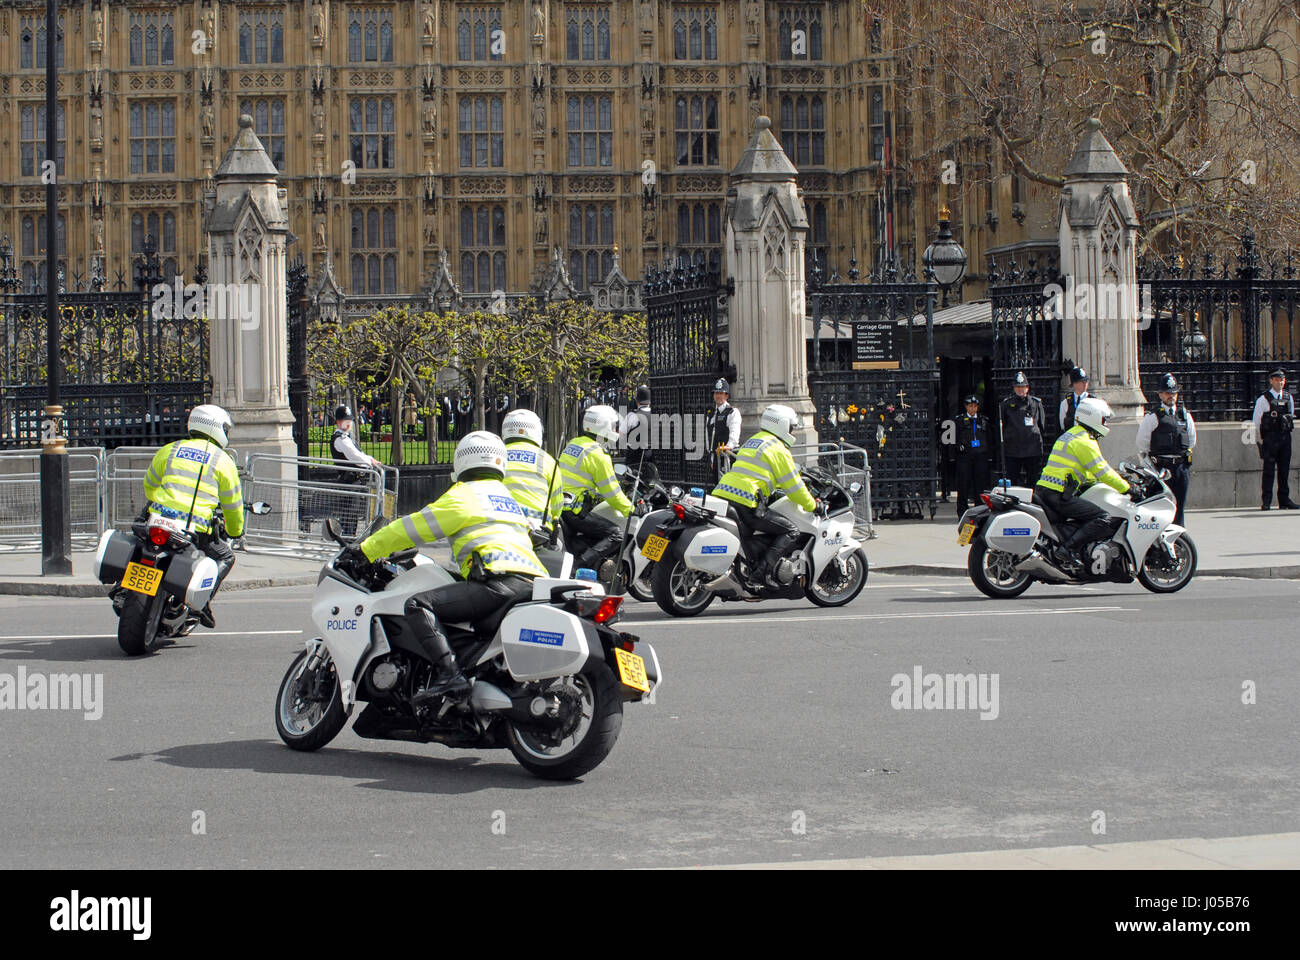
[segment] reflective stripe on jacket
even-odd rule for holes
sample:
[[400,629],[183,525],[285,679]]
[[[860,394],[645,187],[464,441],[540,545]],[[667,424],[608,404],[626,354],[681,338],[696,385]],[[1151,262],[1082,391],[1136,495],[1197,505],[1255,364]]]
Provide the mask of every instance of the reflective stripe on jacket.
[[588,494],[593,494],[598,498],[607,501],[619,515],[627,517],[633,506],[619,485],[610,456],[594,438],[583,435],[573,439],[567,444],[558,461],[564,492],[573,497],[572,511],[580,510]]
[[1060,436],[1053,447],[1037,485],[1058,493],[1065,488],[1070,477],[1074,477],[1080,486],[1094,482],[1105,483],[1121,493],[1128,492],[1129,485],[1107,462],[1103,456],[1096,440],[1082,425],[1075,425]]
[[176,512],[177,517],[188,522],[192,512],[194,530],[211,533],[211,522],[218,508],[222,512],[226,531],[230,537],[240,537],[244,529],[244,504],[237,467],[232,456],[210,440],[191,438],[167,444],[157,451],[144,478],[144,495],[150,502]]
[[[556,462],[548,453],[526,440],[517,439],[506,443],[507,460],[504,484],[527,516],[540,521],[545,511],[549,525],[559,517],[563,507],[563,485]],[[549,489],[549,507],[546,503]]]
[[360,546],[365,556],[372,561],[410,547],[447,539],[462,576],[469,577],[474,557],[478,556],[489,573],[546,576],[546,571],[533,550],[527,521],[520,507],[502,482],[493,478],[455,483],[446,493],[420,511],[394,520],[364,540]]
[[759,496],[769,498],[775,490],[781,490],[799,506],[810,512],[815,511],[816,503],[799,476],[798,469],[787,447],[778,437],[766,431],[760,431],[742,445],[730,469],[720,477],[714,495],[740,505],[754,507]]

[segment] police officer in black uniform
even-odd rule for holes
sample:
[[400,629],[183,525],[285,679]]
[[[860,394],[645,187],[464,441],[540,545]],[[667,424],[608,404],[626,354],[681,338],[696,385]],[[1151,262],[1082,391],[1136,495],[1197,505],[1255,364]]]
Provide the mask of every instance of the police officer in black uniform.
[[729,403],[729,384],[725,378],[719,378],[714,385],[714,397],[715,409],[707,422],[710,441],[710,461],[715,484],[729,467],[719,453],[723,448],[733,455],[740,445],[741,425],[741,413]]
[[1139,453],[1148,456],[1156,467],[1170,470],[1170,476],[1167,482],[1175,497],[1177,509],[1173,523],[1184,526],[1184,510],[1190,479],[1190,465],[1196,441],[1196,426],[1190,412],[1178,402],[1179,386],[1173,374],[1165,374],[1159,390],[1160,407],[1145,414],[1138,431],[1137,448]]
[[956,457],[957,515],[959,519],[982,491],[989,489],[992,443],[988,417],[979,413],[979,400],[974,394],[965,399],[966,413],[957,418],[955,439]]
[[636,391],[637,408],[629,413],[625,422],[625,463],[639,474],[644,484],[656,482],[659,478],[659,471],[654,459],[652,446],[651,393],[648,385],[639,385]]
[[[334,411],[336,426],[330,441],[331,454],[336,464],[362,467],[379,466],[379,461],[361,451],[351,437],[354,414],[348,405],[340,404]],[[362,511],[357,495],[344,492],[337,495],[335,499],[334,512],[339,521],[341,534],[349,540],[353,537]],[[339,469],[334,472],[334,482],[342,486],[364,488],[370,481],[368,476],[353,469]]]
[[1074,367],[1070,373],[1072,393],[1064,398],[1061,402],[1058,413],[1061,430],[1063,432],[1073,426],[1075,421],[1075,411],[1079,403],[1093,395],[1088,391],[1089,377],[1086,371],[1080,367]]
[[1038,480],[1043,452],[1043,432],[1045,425],[1045,410],[1040,398],[1030,395],[1030,387],[1028,379],[1022,370],[1016,373],[1012,395],[1004,399],[1000,407],[1001,436],[1005,475],[1012,485],[1033,487]]
[[1263,465],[1261,491],[1262,500],[1261,509],[1270,510],[1275,472],[1276,478],[1279,509],[1300,509],[1289,497],[1289,475],[1291,455],[1291,433],[1295,420],[1294,397],[1286,391],[1286,373],[1278,367],[1269,374],[1270,388],[1257,399],[1253,415],[1258,449]]

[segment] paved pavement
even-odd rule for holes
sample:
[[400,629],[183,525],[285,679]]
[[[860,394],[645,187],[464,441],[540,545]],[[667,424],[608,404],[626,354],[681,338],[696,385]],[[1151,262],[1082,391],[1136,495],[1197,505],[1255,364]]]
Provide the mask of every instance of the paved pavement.
[[[317,754],[293,753],[275,735],[271,709],[282,674],[309,632],[309,587],[234,592],[218,601],[217,626],[139,660],[123,658],[113,637],[116,622],[105,600],[0,596],[0,674],[83,671],[103,676],[102,717],[93,721],[74,711],[0,709],[0,867],[685,867],[751,864],[906,866],[916,857],[962,857],[925,863],[1029,866],[1028,862],[1187,867],[1189,855],[1231,866],[1300,866],[1300,754],[1295,750],[1300,654],[1294,639],[1300,596],[1292,582],[1204,578],[1169,598],[1132,586],[1036,587],[1015,601],[992,601],[955,578],[874,575],[860,599],[838,611],[802,603],[716,605],[691,621],[669,620],[651,605],[629,604],[624,627],[655,644],[666,675],[655,705],[629,705],[618,742],[606,762],[577,783],[548,783],[529,776],[508,753],[360,739],[348,729]],[[982,675],[996,686],[996,709],[932,709],[900,698],[915,672]]]
[[[1275,579],[1300,578],[1300,511],[1225,509],[1187,512],[1188,530],[1198,549],[1198,575]],[[944,503],[935,520],[909,521],[881,521],[875,524],[877,538],[867,542],[866,548],[873,572],[935,576],[966,576],[966,549],[957,546],[955,507]],[[107,589],[92,577],[93,552],[74,552],[72,577],[41,577],[39,552],[0,552],[0,594],[94,597],[104,595]],[[239,552],[234,570],[222,588],[227,591],[273,586],[315,584],[321,561],[290,556]],[[445,547],[436,547],[429,553],[440,560],[449,558]]]

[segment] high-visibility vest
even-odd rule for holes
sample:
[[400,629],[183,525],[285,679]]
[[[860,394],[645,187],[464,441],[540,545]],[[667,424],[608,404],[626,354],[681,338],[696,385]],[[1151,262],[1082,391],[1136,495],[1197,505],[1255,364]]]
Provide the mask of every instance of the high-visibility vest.
[[775,490],[780,490],[798,505],[809,512],[816,510],[816,502],[800,479],[797,467],[786,445],[774,434],[761,430],[749,440],[742,444],[730,469],[723,474],[713,492],[714,495],[740,505],[754,508],[759,497],[769,498]]
[[564,492],[574,498],[570,509],[576,512],[581,509],[588,495],[607,501],[620,516],[628,516],[633,506],[620,487],[610,456],[597,440],[582,434],[567,444],[558,461]]
[[241,537],[244,527],[244,506],[237,466],[231,456],[214,442],[201,438],[190,438],[162,446],[155,455],[144,479],[144,493],[151,506],[160,508],[157,512],[190,525],[190,529],[200,532],[211,532],[213,516],[219,508],[222,512],[226,531],[232,537]]
[[526,516],[540,521],[545,514],[549,524],[557,520],[563,508],[563,484],[556,461],[546,452],[527,440],[515,439],[506,443],[507,461],[504,482]]
[[535,554],[529,534],[529,525],[520,507],[504,484],[496,478],[458,482],[439,498],[419,511],[397,519],[365,539],[359,547],[371,561],[410,547],[447,539],[462,575],[468,577],[476,555],[489,573],[546,576],[546,570]]
[[1084,427],[1076,424],[1058,438],[1036,485],[1058,493],[1065,488],[1070,477],[1074,477],[1081,486],[1087,483],[1098,482],[1104,483],[1122,493],[1127,492],[1130,486],[1106,461],[1096,441]]

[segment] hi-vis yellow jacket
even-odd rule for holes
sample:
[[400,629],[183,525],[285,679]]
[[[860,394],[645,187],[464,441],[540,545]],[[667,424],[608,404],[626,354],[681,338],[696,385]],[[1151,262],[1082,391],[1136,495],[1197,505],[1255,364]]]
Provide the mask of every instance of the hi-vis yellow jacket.
[[504,483],[527,517],[540,521],[545,513],[548,528],[558,520],[563,508],[563,483],[555,460],[546,452],[527,440],[516,439],[506,442],[507,460]]
[[761,430],[741,446],[730,470],[723,474],[713,492],[717,496],[743,506],[754,507],[759,496],[769,498],[776,489],[782,490],[797,505],[810,512],[816,510],[816,503],[799,476],[797,467],[789,450],[777,435]]
[[237,467],[232,457],[213,441],[197,438],[190,438],[163,446],[155,455],[143,481],[145,497],[160,513],[188,524],[193,516],[192,530],[211,533],[211,523],[217,509],[222,511],[226,532],[232,537],[241,537],[244,527],[244,505]]
[[574,499],[571,510],[576,511],[580,510],[587,496],[593,494],[609,503],[620,516],[628,516],[632,509],[632,505],[619,484],[610,456],[596,440],[586,435],[581,435],[570,441],[559,459],[560,474],[563,481],[563,492],[570,494]]
[[468,577],[476,554],[489,573],[546,576],[547,572],[533,550],[527,519],[503,482],[493,479],[456,482],[446,493],[420,511],[394,520],[364,540],[359,549],[372,561],[406,548],[447,538],[462,576]]
[[1105,460],[1095,439],[1082,425],[1077,424],[1064,432],[1055,443],[1040,477],[1036,485],[1060,494],[1072,475],[1080,486],[1093,482],[1105,483],[1121,493],[1127,492],[1130,486]]

